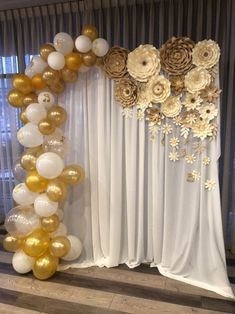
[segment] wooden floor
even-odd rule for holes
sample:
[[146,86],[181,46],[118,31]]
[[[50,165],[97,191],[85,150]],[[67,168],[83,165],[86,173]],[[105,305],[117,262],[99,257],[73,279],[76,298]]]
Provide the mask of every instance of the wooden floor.
[[[41,313],[66,314],[68,313],[85,314],[111,314],[132,313],[136,314],[187,313],[202,313],[206,314],[227,313],[235,313],[235,302],[224,298],[214,293],[161,276],[158,272],[156,268],[151,268],[147,265],[142,265],[132,270],[123,265],[112,269],[94,267],[86,269],[71,269],[61,272],[57,272],[55,276],[48,281],[43,282],[34,279],[32,274],[24,275],[19,275],[12,269],[11,262],[11,253],[4,252],[2,248],[2,242],[4,230],[0,227],[0,314],[20,313],[24,314]],[[232,257],[228,259],[228,270],[230,281],[235,284],[235,261]]]

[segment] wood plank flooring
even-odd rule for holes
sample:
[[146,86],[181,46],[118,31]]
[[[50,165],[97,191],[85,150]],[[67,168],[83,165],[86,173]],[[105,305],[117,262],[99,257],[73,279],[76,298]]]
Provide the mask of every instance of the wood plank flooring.
[[[156,268],[151,268],[147,265],[142,265],[133,269],[129,269],[126,265],[121,265],[110,269],[104,268],[93,267],[85,269],[71,269],[64,271],[57,272],[56,275],[47,281],[41,281],[35,280],[32,274],[22,275],[17,274],[13,269],[11,265],[11,260],[12,254],[3,251],[2,244],[2,239],[6,231],[0,226],[0,314],[12,314],[16,313],[29,314],[40,313],[67,314],[71,313],[82,314],[119,314],[123,313],[144,314],[150,314],[179,313],[183,314],[192,313],[212,314],[223,313],[235,313],[235,302],[224,298],[212,292],[189,285],[161,276]],[[228,270],[230,281],[235,283],[235,258],[230,257],[228,260]]]

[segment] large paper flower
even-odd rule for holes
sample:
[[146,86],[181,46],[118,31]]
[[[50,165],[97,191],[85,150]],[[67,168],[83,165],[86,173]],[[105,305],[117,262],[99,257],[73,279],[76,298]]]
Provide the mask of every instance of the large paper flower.
[[211,80],[210,75],[207,70],[201,67],[196,67],[186,74],[185,79],[185,86],[187,90],[191,93],[194,93],[199,91],[203,89],[210,84]]
[[177,95],[178,95],[183,92],[185,88],[184,83],[184,76],[182,75],[180,76],[170,76],[169,79],[171,83],[171,88],[173,92]]
[[172,75],[179,75],[186,74],[192,67],[192,50],[194,46],[195,45],[193,41],[186,37],[181,37],[177,38],[173,37],[167,41],[160,49],[160,56],[162,68],[168,73]]
[[141,45],[133,51],[128,54],[127,65],[127,69],[129,73],[132,77],[138,81],[143,82],[147,82],[150,77],[159,73],[161,65],[160,66],[159,52],[156,48],[151,45]]
[[186,93],[186,96],[183,103],[186,108],[187,111],[197,109],[201,104],[203,100],[202,99],[199,95],[198,93]]
[[163,76],[159,75],[154,77],[147,83],[147,87],[149,94],[150,92],[152,102],[157,103],[161,103],[165,101],[170,95],[170,81]]
[[164,118],[162,114],[158,108],[148,108],[146,111],[146,120],[156,125],[160,125],[161,124],[161,120]]
[[217,43],[212,40],[202,40],[204,41],[199,41],[195,46],[193,50],[192,59],[193,57],[193,64],[208,69],[206,68],[211,68],[218,63],[220,56],[220,49]]
[[126,65],[127,61],[128,54],[128,50],[125,49],[117,46],[113,46],[103,58],[102,63],[102,67],[105,72],[110,78],[117,79],[121,78],[127,75],[128,74]]
[[178,96],[169,96],[166,101],[161,104],[161,111],[166,117],[170,117],[172,118],[176,116],[180,113],[182,106],[180,101],[180,97]]
[[116,81],[115,84],[115,99],[119,102],[120,102],[123,107],[131,107],[135,104],[137,97],[137,87],[135,83],[131,80],[127,78],[123,78],[121,79]]
[[196,137],[201,138],[199,139],[203,140],[207,137],[209,137],[213,136],[213,127],[208,121],[202,120],[199,119],[192,127],[193,132],[193,136]]

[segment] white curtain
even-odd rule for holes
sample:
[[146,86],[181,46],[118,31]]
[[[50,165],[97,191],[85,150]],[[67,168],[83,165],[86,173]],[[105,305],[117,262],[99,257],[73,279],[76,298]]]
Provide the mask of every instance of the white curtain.
[[[84,167],[87,179],[80,186],[72,188],[65,206],[65,221],[71,234],[77,235],[83,243],[84,249],[80,259],[62,267],[86,267],[94,265],[112,267],[124,262],[132,268],[144,262],[150,262],[152,267],[157,267],[163,275],[216,292],[227,297],[234,296],[227,277],[222,228],[217,163],[220,152],[219,142],[212,141],[205,152],[199,157],[193,165],[187,164],[183,158],[176,162],[171,162],[168,157],[170,152],[169,137],[180,136],[179,131],[172,123],[173,133],[166,136],[164,143],[161,131],[156,140],[150,141],[147,122],[137,120],[135,110],[132,118],[127,119],[122,116],[122,108],[114,101],[113,84],[109,79],[105,78],[100,70],[95,68],[86,74],[81,74],[76,84],[67,87],[66,92],[59,98],[59,102],[66,108],[69,117],[64,132],[71,142],[71,150],[66,163],[78,163]],[[200,171],[202,180],[192,183],[187,181],[187,174],[194,170]],[[206,191],[204,185],[205,179],[213,179],[218,183],[214,191]],[[201,166],[201,159],[205,154],[211,158],[210,166]],[[187,151],[189,154],[192,149],[188,143]]]

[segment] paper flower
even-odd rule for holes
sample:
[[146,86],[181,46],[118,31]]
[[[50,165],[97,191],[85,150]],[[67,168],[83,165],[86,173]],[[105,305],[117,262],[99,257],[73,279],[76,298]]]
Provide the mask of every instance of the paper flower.
[[186,96],[183,102],[184,106],[185,106],[187,111],[197,109],[201,104],[203,100],[202,99],[199,95],[198,93],[186,93]]
[[195,162],[196,158],[197,157],[193,154],[189,154],[185,156],[185,159],[187,163],[191,164]]
[[208,104],[207,104],[201,107],[199,111],[200,116],[202,119],[210,121],[214,119],[217,115],[218,114],[218,110],[216,106],[212,103]]
[[174,124],[178,126],[182,124],[182,117],[183,116],[179,115],[173,118],[173,120]]
[[194,181],[199,181],[201,177],[200,172],[199,172],[195,170],[192,171],[192,176]]
[[181,94],[185,89],[184,82],[184,77],[183,75],[179,76],[181,75],[177,76],[169,76],[169,79],[171,83],[171,90],[177,95]]
[[214,103],[215,103],[218,98],[220,93],[221,93],[221,89],[217,88],[219,87],[213,86],[210,85],[200,92],[200,96],[205,102]]
[[143,111],[150,106],[152,106],[151,101],[151,95],[148,90],[146,86],[146,84],[139,84],[138,87],[137,94],[137,98],[136,105],[137,103],[137,108],[143,110]]
[[193,134],[193,136],[196,137],[201,138],[199,139],[203,140],[207,137],[211,137],[213,134],[213,129],[212,125],[207,122],[209,121],[199,120],[192,126]]
[[115,46],[111,48],[110,48],[107,54],[103,57],[102,62],[102,68],[109,77],[114,79],[118,79],[123,77],[127,75],[128,74],[126,64],[127,62],[128,50],[125,49],[121,47]]
[[199,114],[197,110],[191,110],[186,112],[185,112],[183,116],[182,121],[184,125],[184,126],[191,127],[192,127],[193,124],[196,123],[199,117]]
[[178,96],[171,96],[167,98],[166,101],[161,104],[161,111],[166,117],[170,117],[172,118],[176,116],[180,113],[182,106],[180,101],[180,97]]
[[211,80],[210,75],[207,70],[201,67],[196,67],[186,74],[185,79],[185,86],[188,91],[188,92],[193,93],[197,92],[203,89],[210,84]]
[[149,93],[151,96],[151,98],[152,102],[157,103],[161,103],[165,101],[170,95],[170,81],[163,76],[159,75],[154,77],[147,83],[147,88]]
[[206,156],[207,157],[204,157],[202,162],[204,166],[205,165],[209,165],[210,163],[210,158]]
[[173,37],[167,41],[160,49],[160,56],[162,68],[168,73],[172,75],[179,75],[186,74],[192,67],[192,50],[194,46],[195,45],[193,41],[186,37],[181,37],[177,38]]
[[170,161],[173,161],[174,162],[179,160],[179,155],[177,151],[173,151],[169,153],[169,157]]
[[148,108],[146,111],[146,120],[154,124],[159,125],[161,124],[161,120],[164,118],[162,114],[158,108]]
[[217,43],[212,40],[204,40],[198,42],[193,49],[192,57],[193,59],[193,64],[208,69],[206,68],[211,68],[218,63],[220,56],[220,49]]
[[121,79],[116,81],[115,84],[114,90],[115,94],[115,99],[119,102],[120,102],[123,107],[131,107],[135,104],[137,97],[137,87],[135,83],[131,80],[127,78],[123,78]]
[[172,129],[173,130],[171,125],[170,125],[166,123],[166,125],[165,123],[162,127],[162,131],[164,134],[168,134],[172,133]]
[[154,75],[157,75],[160,71],[161,66],[159,56],[159,52],[154,46],[150,45],[141,45],[128,54],[127,65],[127,69],[130,75],[136,80],[142,82],[147,82],[150,77]]
[[209,179],[207,180],[206,180],[205,184],[205,188],[209,191],[214,190],[216,187],[216,181],[214,180]]
[[176,137],[174,137],[169,140],[171,141],[169,141],[171,146],[177,148],[178,148],[179,144],[179,139]]

